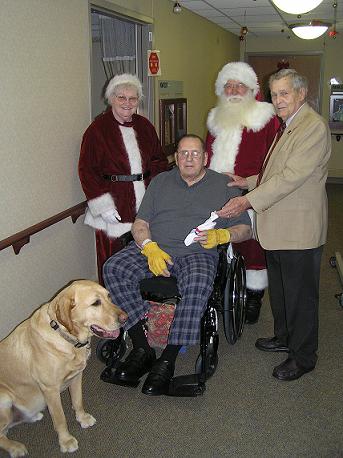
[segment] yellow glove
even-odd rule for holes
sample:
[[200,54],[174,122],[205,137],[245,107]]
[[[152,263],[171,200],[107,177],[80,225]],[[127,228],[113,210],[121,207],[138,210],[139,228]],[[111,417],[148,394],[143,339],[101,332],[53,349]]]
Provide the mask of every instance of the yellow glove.
[[205,243],[202,243],[202,245],[205,249],[209,249],[213,248],[218,245],[228,243],[230,240],[230,233],[228,229],[209,229],[207,232],[207,239]]
[[171,257],[165,252],[160,248],[156,242],[148,242],[144,247],[140,253],[147,257],[148,261],[149,268],[152,273],[157,276],[162,275],[164,270],[167,269],[166,261],[171,261]]

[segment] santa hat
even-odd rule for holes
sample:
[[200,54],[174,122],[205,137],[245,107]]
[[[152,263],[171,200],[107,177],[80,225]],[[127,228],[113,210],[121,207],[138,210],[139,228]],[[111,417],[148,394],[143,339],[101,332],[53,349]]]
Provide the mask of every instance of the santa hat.
[[244,62],[230,62],[223,67],[219,73],[215,85],[215,92],[217,96],[221,96],[224,91],[224,86],[228,80],[233,80],[238,81],[244,84],[248,87],[253,91],[255,97],[259,90],[259,85],[257,80],[257,76],[255,72],[251,66]]
[[140,99],[143,95],[142,90],[142,85],[140,81],[135,75],[125,73],[123,74],[115,75],[109,82],[106,89],[105,96],[108,101],[113,94],[115,89],[118,85],[127,85],[134,86],[137,90],[137,94]]

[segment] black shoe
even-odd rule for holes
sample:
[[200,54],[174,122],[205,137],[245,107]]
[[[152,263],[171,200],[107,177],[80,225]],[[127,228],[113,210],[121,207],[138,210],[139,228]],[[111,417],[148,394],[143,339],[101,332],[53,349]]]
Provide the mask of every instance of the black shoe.
[[271,338],[258,338],[254,346],[260,350],[270,352],[289,352],[289,348],[287,346],[280,342],[276,336],[275,336]]
[[253,324],[257,323],[259,319],[260,311],[262,304],[262,299],[264,294],[264,290],[255,290],[257,291],[247,289],[246,310],[246,317],[245,322],[248,324]]
[[299,378],[305,374],[313,370],[315,366],[310,367],[306,368],[298,364],[295,359],[289,358],[282,363],[274,368],[272,375],[276,378],[283,381],[290,381],[295,380]]
[[146,373],[150,371],[154,364],[156,360],[156,354],[154,349],[146,350],[143,348],[138,348],[131,351],[125,361],[120,363],[116,369],[114,375],[112,383],[120,385],[127,386],[137,387],[139,383],[141,377]]
[[167,360],[157,360],[149,374],[146,379],[142,388],[142,393],[152,396],[156,396],[166,394],[168,394],[170,382],[173,376],[175,367],[173,363]]

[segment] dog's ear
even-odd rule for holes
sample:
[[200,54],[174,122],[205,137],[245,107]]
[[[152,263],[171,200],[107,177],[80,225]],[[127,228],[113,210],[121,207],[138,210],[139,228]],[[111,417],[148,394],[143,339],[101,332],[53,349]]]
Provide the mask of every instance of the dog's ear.
[[73,324],[71,318],[71,311],[76,305],[74,296],[73,292],[69,288],[66,292],[62,292],[56,300],[56,304],[55,309],[56,317],[59,323],[61,323],[71,334],[73,329]]

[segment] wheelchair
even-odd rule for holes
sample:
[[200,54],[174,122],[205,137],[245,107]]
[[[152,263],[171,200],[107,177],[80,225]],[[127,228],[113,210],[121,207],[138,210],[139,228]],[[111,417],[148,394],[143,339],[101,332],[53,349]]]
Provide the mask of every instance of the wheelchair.
[[[218,245],[219,257],[213,288],[201,321],[200,344],[200,351],[195,364],[195,374],[176,376],[171,380],[169,391],[170,396],[192,397],[202,395],[206,388],[206,381],[215,373],[218,363],[218,347],[219,343],[218,324],[218,314],[222,314],[225,338],[230,345],[234,345],[240,337],[244,327],[246,311],[246,280],[244,258],[237,252],[233,252],[232,244]],[[175,277],[155,277],[144,279],[140,283],[141,296],[146,300],[163,304],[177,304],[180,300],[180,295]],[[120,335],[116,340],[100,339],[97,345],[96,354],[101,362],[105,363],[106,367],[100,377],[103,381],[111,383],[111,376],[117,365],[126,352],[127,347],[125,338],[126,334],[122,329]],[[121,237],[124,248],[132,239],[131,234],[125,234]]]

